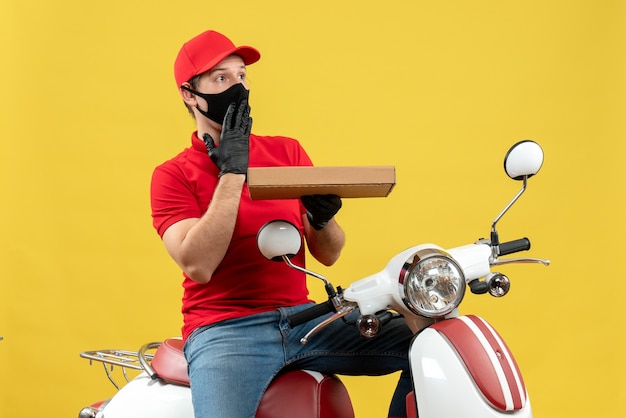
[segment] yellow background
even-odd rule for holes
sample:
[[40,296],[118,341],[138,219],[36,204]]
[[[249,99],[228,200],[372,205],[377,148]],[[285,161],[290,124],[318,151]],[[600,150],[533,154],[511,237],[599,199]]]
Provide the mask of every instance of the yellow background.
[[[318,0],[314,2],[240,0],[236,2],[111,0],[95,1],[3,0],[0,5],[0,336],[0,418],[76,416],[81,407],[115,392],[100,370],[77,356],[80,351],[99,348],[138,348],[142,343],[180,334],[180,275],[151,226],[148,189],[152,168],[187,146],[193,125],[178,96],[173,78],[173,61],[181,43],[209,27],[224,32],[238,44],[251,44],[262,51],[262,60],[249,68],[255,133],[298,137],[317,165],[396,165],[398,185],[387,199],[347,199],[338,217],[349,238],[342,258],[333,269],[311,265],[342,286],[381,269],[392,255],[413,243],[432,242],[451,248],[488,235],[491,221],[521,186],[503,175],[502,159],[510,144],[530,137],[545,148],[545,165],[517,206],[499,223],[502,240],[528,236],[534,244],[530,255],[552,259],[552,266],[525,265],[502,268],[513,280],[512,294],[503,299],[467,295],[463,311],[482,315],[500,331],[517,357],[531,395],[536,417],[622,417],[626,400],[626,339],[624,332],[624,137],[626,130],[626,2],[618,0],[474,0],[424,1]],[[384,417],[395,377],[346,379],[359,418]],[[310,286],[321,295],[321,285],[314,280]]]

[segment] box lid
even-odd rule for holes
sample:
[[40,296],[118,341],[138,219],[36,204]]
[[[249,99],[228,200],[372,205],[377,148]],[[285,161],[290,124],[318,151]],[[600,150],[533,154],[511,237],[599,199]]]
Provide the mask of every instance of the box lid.
[[308,166],[282,166],[280,167],[251,167],[248,171],[248,187],[252,199],[290,199],[312,194],[335,194],[343,198],[370,197],[386,197],[392,190],[395,185],[395,166],[336,166],[332,167]]

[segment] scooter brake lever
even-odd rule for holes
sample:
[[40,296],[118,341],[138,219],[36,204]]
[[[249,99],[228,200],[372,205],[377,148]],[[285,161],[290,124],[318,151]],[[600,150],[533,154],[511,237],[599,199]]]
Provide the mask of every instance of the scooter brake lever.
[[508,264],[521,263],[533,263],[542,264],[546,266],[550,266],[550,260],[539,259],[535,258],[515,258],[513,259],[498,259],[491,262],[492,266]]
[[330,316],[310,330],[300,341],[302,345],[307,344],[311,337],[332,322],[343,317],[347,315],[355,310],[355,306],[349,305],[344,305],[337,310],[337,312]]

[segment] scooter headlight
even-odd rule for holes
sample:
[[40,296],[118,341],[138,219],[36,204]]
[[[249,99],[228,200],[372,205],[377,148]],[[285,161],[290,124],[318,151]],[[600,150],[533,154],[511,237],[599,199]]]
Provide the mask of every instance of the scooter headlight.
[[405,263],[400,273],[399,281],[402,299],[407,307],[416,314],[431,318],[443,317],[453,311],[463,299],[465,291],[465,278],[461,268],[450,255],[439,249],[430,248],[416,251]]

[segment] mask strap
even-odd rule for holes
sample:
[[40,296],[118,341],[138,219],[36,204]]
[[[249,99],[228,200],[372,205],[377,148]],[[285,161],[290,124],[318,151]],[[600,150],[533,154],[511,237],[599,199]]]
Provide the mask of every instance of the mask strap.
[[187,87],[188,86],[181,85],[180,88],[185,90],[195,95],[202,97],[202,93],[196,91],[192,89]]
[[[208,105],[208,98],[202,93],[198,92],[183,85],[181,85],[180,88],[185,90],[195,95],[204,99],[207,103]],[[199,106],[200,105],[196,105],[195,107],[201,114],[209,119],[214,120],[209,114],[207,111],[202,110]]]

